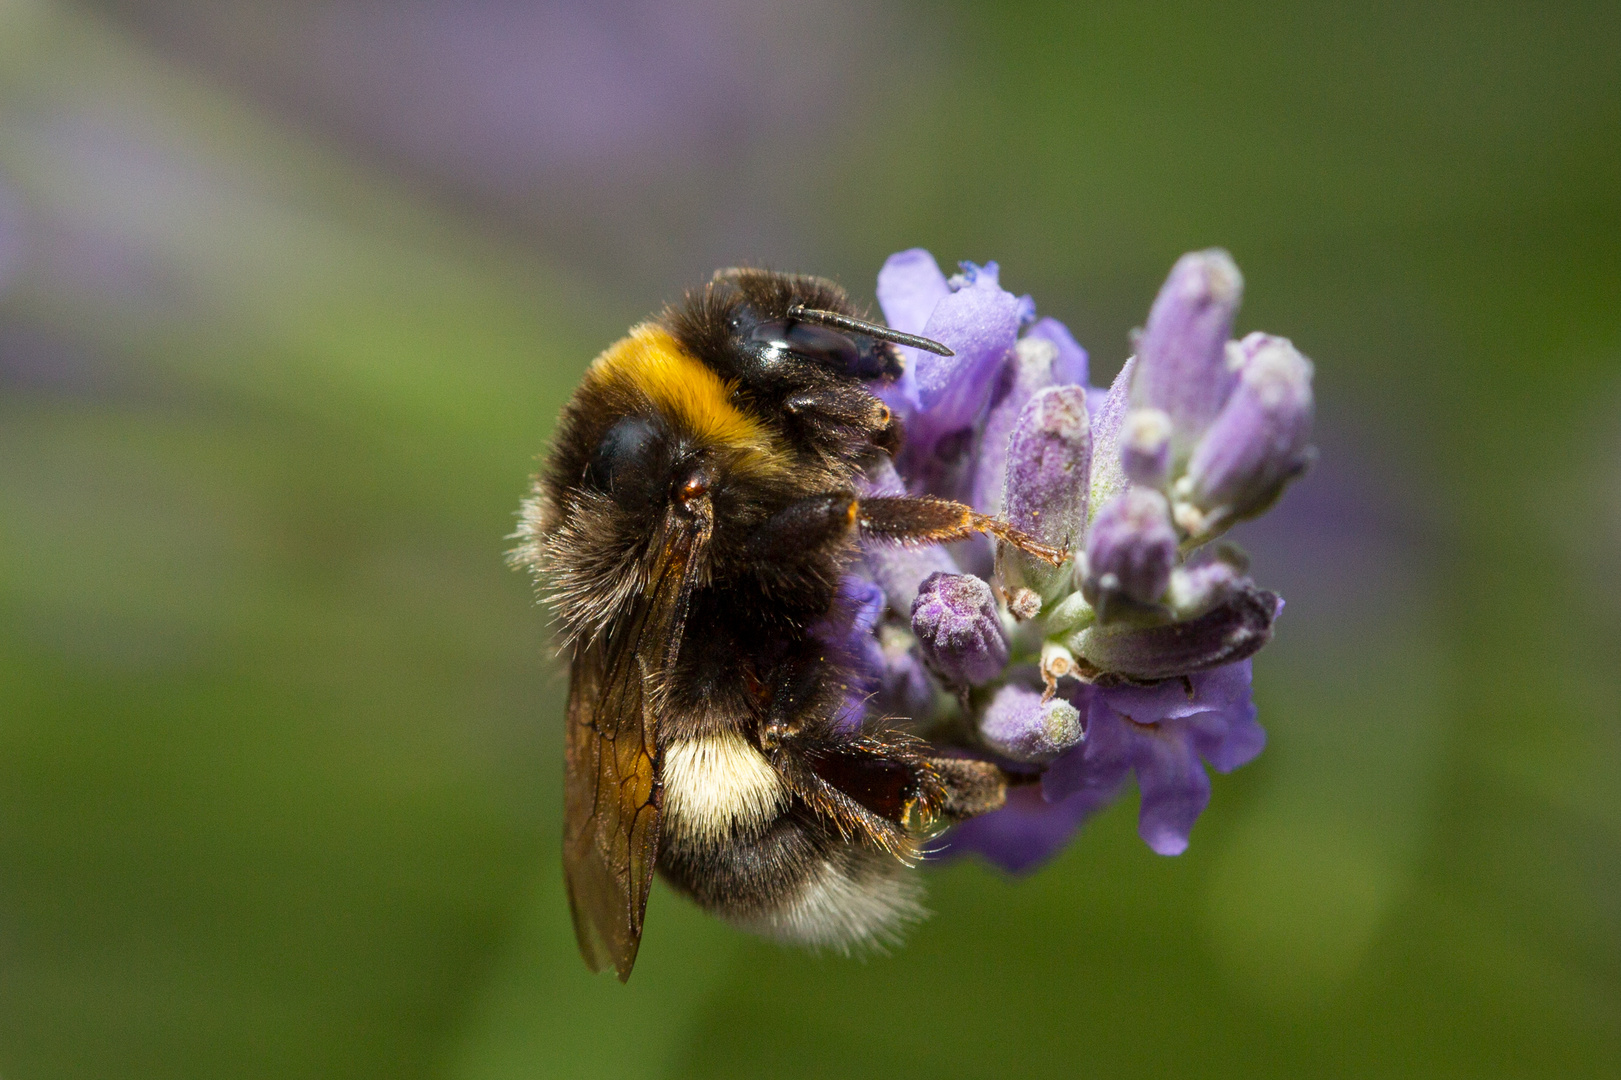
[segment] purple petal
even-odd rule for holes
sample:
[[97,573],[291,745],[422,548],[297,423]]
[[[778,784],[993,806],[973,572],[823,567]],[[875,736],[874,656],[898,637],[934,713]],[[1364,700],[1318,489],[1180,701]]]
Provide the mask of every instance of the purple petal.
[[[1246,660],[1194,676],[1187,681],[1193,688],[1191,707],[1195,710],[1166,717],[1167,723],[1184,725],[1197,751],[1211,766],[1225,774],[1253,760],[1265,746],[1266,733],[1256,721],[1257,712],[1251,692],[1252,661]],[[1123,700],[1111,692],[1111,707],[1120,708]]]
[[[1210,783],[1200,758],[1225,773],[1253,759],[1264,746],[1265,733],[1255,722],[1255,708],[1250,694],[1251,664],[1245,661],[1183,679],[1171,679],[1152,686],[1126,686],[1095,689],[1088,712],[1087,739],[1080,749],[1097,757],[1088,767],[1098,772],[1123,760],[1135,774],[1142,797],[1139,819],[1140,836],[1157,853],[1171,855],[1185,850],[1192,825],[1209,801]],[[1053,773],[1076,753],[1072,751],[1049,769],[1046,788],[1051,796],[1075,784],[1074,776],[1063,776],[1064,784],[1053,783]]]
[[1182,452],[1204,431],[1223,406],[1237,378],[1226,362],[1225,348],[1242,295],[1243,278],[1229,255],[1218,248],[1187,254],[1177,261],[1155,301],[1137,345],[1139,368],[1133,388],[1133,403],[1162,409],[1171,417]]
[[1085,736],[1081,743],[1060,755],[1042,775],[1042,792],[1047,800],[1056,802],[1083,792],[1100,805],[1117,797],[1129,771],[1132,742],[1130,726],[1120,716],[1094,694],[1084,702],[1086,719]]
[[1054,318],[1048,317],[1037,321],[1026,331],[1025,339],[1036,339],[1049,341],[1058,348],[1058,356],[1053,367],[1054,382],[1059,385],[1086,385],[1089,381],[1089,365],[1087,352],[1073,337],[1065,325]]
[[999,286],[999,264],[995,261],[989,261],[982,265],[967,260],[959,261],[959,273],[951,276],[946,283],[953,292],[980,282]]
[[863,544],[862,553],[866,568],[886,596],[890,610],[908,618],[922,581],[934,573],[955,573],[958,568],[945,551],[937,546],[905,546],[883,543]]
[[911,611],[912,628],[926,662],[950,685],[981,685],[1000,674],[1008,659],[1008,641],[996,609],[994,596],[988,583],[972,575],[935,573],[923,581]]
[[1276,595],[1246,583],[1229,596],[1227,602],[1199,618],[1157,626],[1137,627],[1093,627],[1077,635],[1075,651],[1101,670],[1143,681],[1171,678],[1217,668],[1250,657],[1270,640],[1276,609]]
[[1139,816],[1139,835],[1150,848],[1160,855],[1179,855],[1187,849],[1191,829],[1209,801],[1211,788],[1208,775],[1186,732],[1177,725],[1140,729],[1134,745],[1133,765],[1141,797]]
[[851,658],[851,665],[862,678],[865,692],[871,693],[876,689],[885,667],[885,658],[879,645],[876,629],[886,603],[885,594],[875,582],[855,575],[847,575],[840,584],[837,603],[851,610],[850,623],[842,652]]
[[1312,366],[1287,339],[1254,333],[1232,347],[1242,365],[1237,386],[1217,418],[1194,449],[1188,469],[1195,504],[1224,522],[1252,515],[1272,504],[1284,484],[1300,474],[1309,462],[1308,446],[1313,416]]
[[1252,682],[1252,660],[1246,659],[1241,661],[1199,673],[1191,676],[1197,702],[1206,708],[1216,710],[1225,710],[1231,707],[1251,708]]
[[1087,572],[1082,584],[1083,595],[1097,610],[1100,621],[1106,622],[1137,607],[1156,604],[1166,592],[1177,557],[1178,540],[1170,519],[1170,507],[1164,496],[1153,489],[1133,486],[1100,509],[1086,537]]
[[921,334],[936,306],[951,293],[945,276],[930,253],[924,248],[914,248],[891,255],[879,272],[876,289],[877,297],[888,326],[906,333]]
[[1020,328],[1027,328],[1036,321],[1037,311],[1036,305],[1032,296],[1028,294],[1018,296],[1018,317]]
[[1094,701],[1139,725],[1155,724],[1167,720],[1178,720],[1209,712],[1227,713],[1231,710],[1249,708],[1251,700],[1251,660],[1243,661],[1193,675],[1186,679],[1169,679],[1148,686],[1124,685],[1095,689]]
[[829,613],[810,630],[828,652],[829,659],[840,667],[849,677],[842,726],[860,728],[865,716],[867,700],[880,689],[885,667],[885,659],[874,630],[884,605],[884,595],[873,582],[852,573],[842,580]]
[[1018,299],[998,285],[992,275],[981,273],[974,282],[940,300],[920,333],[953,349],[954,356],[943,357],[928,353],[920,354],[915,375],[920,406],[929,416],[931,424],[941,433],[972,425],[992,391],[994,373],[1015,344],[1018,325]]
[[1135,725],[1152,725],[1168,720],[1185,718],[1226,704],[1200,699],[1196,677],[1188,679],[1167,679],[1151,685],[1126,685],[1098,688],[1095,701]]
[[1219,772],[1228,773],[1254,760],[1263,751],[1267,739],[1265,730],[1256,720],[1257,709],[1252,702],[1232,705],[1220,711],[1199,715],[1188,722],[1196,729],[1195,745],[1202,757]]
[[987,746],[998,754],[1013,761],[1032,763],[1049,761],[1078,743],[1082,736],[1080,711],[1062,696],[1044,700],[1040,691],[1009,685],[997,690],[980,723],[980,732]]
[[971,503],[982,513],[1002,515],[1009,443],[1023,409],[1035,393],[1055,383],[1054,367],[1058,356],[1057,348],[1049,341],[1027,337],[1019,341],[1003,370],[981,433],[978,456],[974,466]]
[[[876,294],[888,325],[903,332],[915,334],[921,333],[934,309],[950,292],[943,274],[930,253],[921,247],[890,255],[878,274]],[[916,372],[922,352],[908,347],[899,347],[903,368],[902,375],[892,385],[874,388],[879,397],[905,421],[910,420],[919,408]]]
[[941,857],[951,857],[973,852],[1012,873],[1028,872],[1048,860],[1066,845],[1083,822],[1103,804],[1084,792],[1056,804],[1044,801],[1038,787],[1032,786],[1011,788],[1005,807],[960,823],[947,834],[939,850]]

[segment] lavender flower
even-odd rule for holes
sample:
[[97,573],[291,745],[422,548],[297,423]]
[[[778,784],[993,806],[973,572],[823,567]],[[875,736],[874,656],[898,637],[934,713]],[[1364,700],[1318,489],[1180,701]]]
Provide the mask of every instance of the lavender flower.
[[935,573],[923,581],[911,610],[911,626],[929,666],[950,686],[980,685],[989,681],[1001,673],[1008,660],[1007,637],[1000,620],[989,584],[974,575]]
[[1065,698],[1047,697],[1038,691],[1015,685],[1006,685],[999,690],[986,708],[980,723],[980,733],[987,747],[1011,761],[1030,763],[1047,762],[1080,742],[1083,734],[1080,711]]
[[1210,799],[1210,784],[1201,759],[1225,774],[1257,757],[1266,741],[1250,696],[1251,664],[1246,660],[1198,675],[1166,680],[1150,687],[1124,686],[1090,695],[1085,744],[1056,761],[1042,776],[1044,798],[1055,804],[1078,794],[1090,794],[1095,798],[1120,790],[1128,771],[1134,772],[1141,795],[1138,830],[1144,842],[1158,854],[1173,855],[1185,851],[1193,824]]
[[1154,852],[1180,854],[1211,794],[1207,766],[1223,773],[1251,760],[1265,745],[1250,694],[1250,658],[1269,640],[1283,601],[1251,581],[1241,552],[1208,543],[1237,521],[1262,513],[1311,462],[1312,367],[1287,340],[1259,333],[1230,342],[1243,279],[1225,251],[1197,252],[1179,259],[1152,308],[1137,349],[1107,392],[1087,386],[1088,357],[1065,327],[1002,288],[994,262],[948,277],[918,248],[891,256],[879,276],[878,297],[891,326],[941,339],[955,356],[908,352],[904,377],[880,391],[906,424],[907,445],[897,461],[869,470],[872,492],[931,494],[967,502],[1073,554],[1057,571],[1006,545],[941,549],[874,546],[863,552],[870,594],[888,604],[866,656],[875,693],[925,728],[955,715],[976,749],[1041,782],[1013,788],[1006,808],[959,825],[944,841],[947,851],[974,851],[1011,870],[1026,870],[1052,855],[1088,815],[1119,797],[1132,777],[1141,793],[1140,834]]
[[1123,607],[1144,608],[1156,604],[1166,592],[1177,560],[1178,538],[1171,523],[1169,502],[1158,491],[1135,485],[1103,506],[1094,520],[1086,541],[1086,569],[1082,579],[1082,593],[1096,610],[1099,622],[1108,622]]

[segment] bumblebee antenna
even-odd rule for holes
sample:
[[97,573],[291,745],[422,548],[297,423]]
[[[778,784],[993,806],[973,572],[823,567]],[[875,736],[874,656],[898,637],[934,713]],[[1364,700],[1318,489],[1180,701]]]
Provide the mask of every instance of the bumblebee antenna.
[[877,339],[924,350],[942,356],[954,356],[953,350],[941,343],[928,338],[904,333],[888,327],[828,310],[807,308],[797,304],[790,307],[787,313],[790,318],[869,336]]

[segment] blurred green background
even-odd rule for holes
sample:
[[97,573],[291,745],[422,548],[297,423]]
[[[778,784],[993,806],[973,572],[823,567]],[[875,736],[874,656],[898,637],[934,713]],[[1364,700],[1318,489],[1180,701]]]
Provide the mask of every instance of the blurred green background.
[[[969,4],[676,2],[0,0],[0,1075],[34,1077],[1142,1076],[1617,1076],[1621,1062],[1621,5],[1595,4]],[[501,557],[531,462],[585,362],[627,325],[718,265],[749,261],[836,276],[865,298],[887,253],[923,244],[943,261],[1000,259],[1004,282],[1069,323],[1106,379],[1177,254],[1217,243],[1233,251],[1249,281],[1240,327],[1288,334],[1317,364],[1322,466],[1242,538],[1290,606],[1255,675],[1268,752],[1217,787],[1186,856],[1157,858],[1136,839],[1134,796],[1093,822],[1056,863],[1021,881],[968,861],[929,870],[934,915],[898,953],[861,962],[803,955],[740,936],[655,888],[641,961],[629,986],[587,975],[575,954],[558,869],[562,674],[548,661],[543,615]]]

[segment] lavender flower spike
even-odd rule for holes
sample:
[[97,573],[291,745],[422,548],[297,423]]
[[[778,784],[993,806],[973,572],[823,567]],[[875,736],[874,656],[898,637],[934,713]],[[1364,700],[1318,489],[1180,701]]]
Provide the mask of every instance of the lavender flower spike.
[[1045,698],[1041,692],[1009,684],[998,691],[987,708],[979,730],[987,746],[1000,755],[1014,761],[1030,763],[1048,762],[1081,741],[1083,734],[1079,709],[1062,697]]
[[1230,365],[1239,368],[1240,382],[1195,449],[1177,494],[1187,491],[1199,515],[1189,515],[1184,527],[1194,536],[1212,533],[1232,521],[1255,515],[1270,506],[1286,483],[1307,469],[1312,455],[1308,445],[1313,411],[1312,366],[1287,339],[1254,332],[1240,342],[1229,344]]
[[912,626],[925,660],[949,686],[982,685],[1001,673],[1009,658],[1008,640],[1001,623],[990,586],[975,575],[935,574],[924,580],[912,608]]
[[1269,641],[1283,601],[1248,578],[1247,560],[1235,548],[1205,546],[1235,521],[1260,514],[1310,461],[1311,366],[1286,340],[1259,334],[1229,343],[1243,279],[1225,251],[1194,252],[1178,260],[1108,393],[1087,386],[1087,355],[1060,322],[1036,318],[1034,301],[1001,289],[993,262],[946,279],[929,253],[915,249],[892,257],[879,279],[879,297],[893,326],[943,340],[957,356],[909,355],[901,382],[878,389],[902,417],[907,437],[897,461],[869,465],[859,491],[876,494],[923,494],[965,501],[1072,555],[1071,566],[1055,569],[1001,543],[989,564],[985,541],[942,547],[863,546],[867,583],[851,585],[850,634],[874,636],[878,647],[845,647],[869,715],[908,716],[921,732],[954,733],[948,751],[985,755],[1042,783],[1013,787],[1003,808],[953,827],[943,850],[974,853],[1019,872],[1052,855],[1089,814],[1117,799],[1134,778],[1141,795],[1140,834],[1154,852],[1179,854],[1212,792],[1207,767],[1224,772],[1251,760],[1265,744],[1251,695],[1249,658]]
[[1236,379],[1225,361],[1225,348],[1242,295],[1243,278],[1227,252],[1213,249],[1185,255],[1178,261],[1158,295],[1137,344],[1139,364],[1133,388],[1133,405],[1159,408],[1167,414],[1175,428],[1178,457],[1183,456],[1221,409]]

